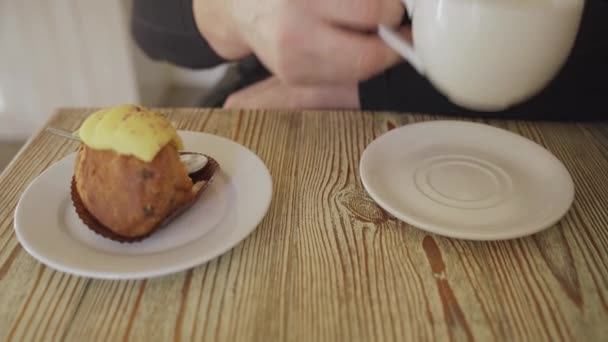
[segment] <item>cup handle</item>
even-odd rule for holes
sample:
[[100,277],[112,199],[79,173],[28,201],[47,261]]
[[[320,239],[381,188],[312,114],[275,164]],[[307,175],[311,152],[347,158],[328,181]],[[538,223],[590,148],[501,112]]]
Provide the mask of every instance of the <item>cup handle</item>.
[[[388,45],[401,55],[409,64],[413,66],[415,70],[422,75],[424,75],[424,68],[419,56],[411,43],[402,38],[399,34],[392,29],[384,25],[379,25],[378,30],[378,34],[385,42]],[[406,8],[409,17],[411,18],[413,15],[415,0],[402,0]]]

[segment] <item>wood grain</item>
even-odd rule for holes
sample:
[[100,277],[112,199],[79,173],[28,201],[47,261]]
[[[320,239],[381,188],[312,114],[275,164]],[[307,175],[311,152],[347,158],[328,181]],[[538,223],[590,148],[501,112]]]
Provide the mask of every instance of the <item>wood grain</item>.
[[[25,187],[50,165],[75,149],[76,144],[42,132],[36,134],[0,177],[0,340],[137,341],[159,340],[339,341],[405,340],[491,341],[602,341],[608,333],[608,212],[605,208],[608,198],[608,127],[604,124],[486,121],[534,140],[555,154],[572,174],[577,191],[574,204],[567,216],[552,228],[530,237],[500,242],[472,242],[444,238],[424,232],[392,218],[367,197],[358,176],[358,161],[365,147],[382,133],[408,123],[438,119],[434,116],[387,113],[234,111],[187,109],[162,109],[179,128],[221,135],[245,145],[260,156],[273,174],[274,196],[270,210],[255,232],[227,253],[194,269],[165,277],[140,281],[106,281],[85,279],[53,271],[29,256],[17,242],[13,229],[14,208]],[[48,124],[74,130],[93,109],[61,109]]]

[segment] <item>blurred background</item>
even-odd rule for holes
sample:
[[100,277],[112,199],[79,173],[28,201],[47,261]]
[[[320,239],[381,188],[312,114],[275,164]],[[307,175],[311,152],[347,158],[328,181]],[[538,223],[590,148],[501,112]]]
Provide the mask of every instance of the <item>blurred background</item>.
[[151,106],[192,107],[219,81],[226,71],[226,66],[200,71],[182,69],[149,60],[135,45],[129,31],[131,0],[0,0],[0,172],[27,138],[35,131],[60,107],[98,107],[129,103],[135,103]]

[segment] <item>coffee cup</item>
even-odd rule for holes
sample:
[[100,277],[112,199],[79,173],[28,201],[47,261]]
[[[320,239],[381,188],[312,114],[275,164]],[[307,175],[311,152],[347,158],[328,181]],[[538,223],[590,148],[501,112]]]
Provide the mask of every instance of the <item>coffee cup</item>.
[[406,40],[389,27],[380,24],[378,32],[381,38],[453,103],[469,109],[483,111],[501,111],[535,96],[550,83],[564,65],[569,56],[578,32],[585,0],[402,0],[411,19],[412,43]]

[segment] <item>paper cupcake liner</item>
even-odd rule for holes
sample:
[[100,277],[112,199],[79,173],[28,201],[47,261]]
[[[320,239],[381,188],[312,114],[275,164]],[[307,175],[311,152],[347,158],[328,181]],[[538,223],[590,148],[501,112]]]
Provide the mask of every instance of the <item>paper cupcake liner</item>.
[[202,193],[206,190],[213,180],[220,168],[219,163],[214,159],[206,155],[208,159],[207,165],[200,170],[189,175],[195,185],[200,182],[204,182],[191,201],[173,210],[164,220],[160,222],[144,235],[133,237],[126,237],[116,233],[97,220],[86,208],[78,192],[76,185],[76,180],[74,176],[72,177],[71,188],[71,196],[72,202],[77,213],[82,222],[90,229],[97,234],[106,238],[123,243],[132,243],[144,240],[158,230],[166,226],[172,221],[189,209],[200,197]]

